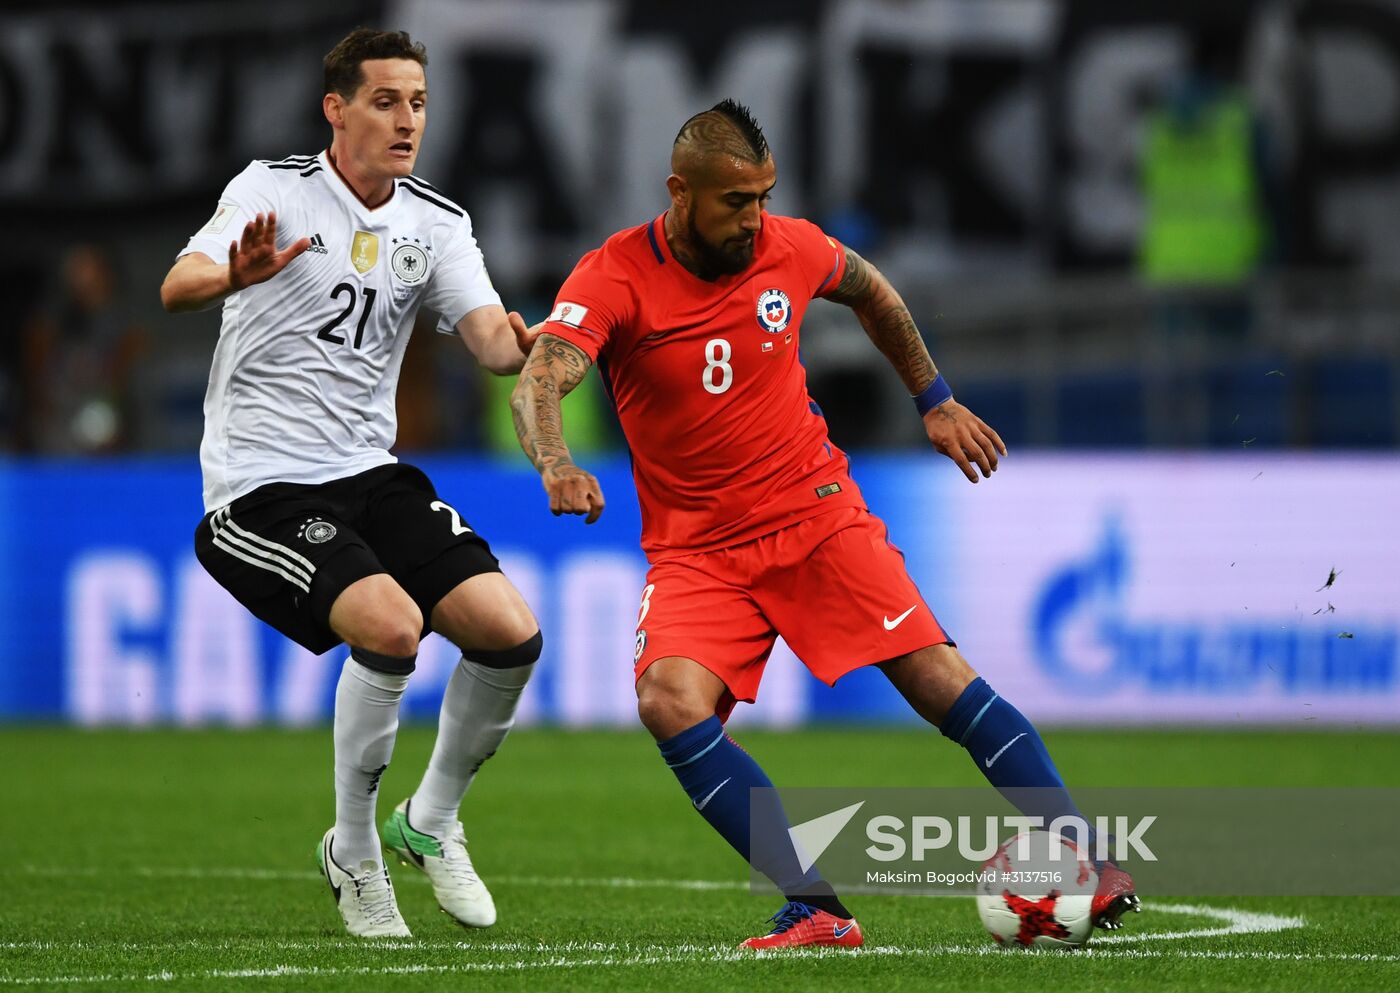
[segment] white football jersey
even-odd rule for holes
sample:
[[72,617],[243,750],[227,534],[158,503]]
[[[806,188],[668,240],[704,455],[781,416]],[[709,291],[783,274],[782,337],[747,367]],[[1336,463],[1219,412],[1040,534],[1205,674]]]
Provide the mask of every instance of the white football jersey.
[[204,406],[205,428],[200,451],[205,509],[212,511],[268,482],[318,483],[346,477],[395,460],[388,450],[396,438],[396,388],[403,355],[420,305],[441,314],[439,329],[449,331],[472,309],[501,302],[491,283],[465,211],[426,183],[411,176],[398,179],[389,201],[374,209],[366,207],[333,168],[324,152],[272,162],[254,161],[228,184],[210,221],[192,237],[181,255],[199,252],[222,264],[247,223],[258,213],[277,213],[277,248],[283,249],[305,236],[313,245],[272,279],[229,295],[223,303],[222,323]]

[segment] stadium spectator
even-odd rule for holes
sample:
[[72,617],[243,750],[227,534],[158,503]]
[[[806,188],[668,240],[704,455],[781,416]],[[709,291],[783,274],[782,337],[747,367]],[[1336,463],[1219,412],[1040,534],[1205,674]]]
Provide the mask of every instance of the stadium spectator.
[[1264,132],[1246,91],[1235,81],[1237,50],[1228,37],[1201,39],[1188,66],[1170,82],[1157,106],[1148,115],[1141,164],[1144,216],[1139,247],[1140,272],[1148,285],[1168,292],[1158,316],[1161,328],[1172,333],[1200,331],[1235,339],[1248,336],[1252,315],[1242,290],[1267,257],[1270,234],[1266,211],[1268,183],[1265,167]]
[[52,454],[84,454],[117,452],[131,447],[136,434],[137,404],[135,385],[139,359],[147,347],[147,332],[131,317],[117,290],[122,285],[109,252],[97,244],[79,243],[66,250],[59,267],[59,279],[48,304],[33,316],[25,331],[26,435],[35,450]]

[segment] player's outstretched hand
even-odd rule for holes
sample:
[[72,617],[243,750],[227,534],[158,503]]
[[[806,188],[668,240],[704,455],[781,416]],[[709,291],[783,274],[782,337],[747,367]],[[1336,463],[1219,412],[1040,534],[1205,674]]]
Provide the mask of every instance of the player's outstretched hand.
[[522,355],[529,356],[535,342],[543,330],[544,322],[531,326],[527,326],[522,316],[517,312],[513,311],[508,314],[508,321],[515,336],[518,349]]
[[983,477],[987,478],[998,468],[998,457],[1007,454],[1006,446],[994,430],[968,409],[952,398],[924,414],[923,419],[927,436],[936,449],[951,458],[974,484],[978,482],[977,469],[981,471]]
[[587,515],[585,523],[592,524],[598,520],[604,510],[604,500],[599,483],[593,475],[569,462],[562,462],[547,467],[542,474],[542,481],[550,499],[550,508],[555,517],[562,514]]
[[284,250],[278,251],[276,247],[276,232],[277,220],[275,212],[260,213],[245,225],[241,240],[230,243],[228,260],[230,284],[234,291],[269,280],[310,247],[311,238],[303,237]]

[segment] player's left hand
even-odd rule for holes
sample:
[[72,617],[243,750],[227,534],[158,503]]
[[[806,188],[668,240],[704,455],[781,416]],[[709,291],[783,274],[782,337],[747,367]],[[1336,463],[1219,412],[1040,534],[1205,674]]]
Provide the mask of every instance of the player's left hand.
[[528,356],[536,340],[543,331],[544,321],[534,326],[527,326],[520,312],[511,311],[508,315],[508,322],[515,336],[517,347],[522,355]]
[[983,478],[988,478],[998,468],[998,457],[1007,455],[1006,446],[994,430],[968,409],[952,398],[924,414],[923,420],[927,435],[934,448],[953,460],[973,484],[978,482],[977,469],[981,471]]

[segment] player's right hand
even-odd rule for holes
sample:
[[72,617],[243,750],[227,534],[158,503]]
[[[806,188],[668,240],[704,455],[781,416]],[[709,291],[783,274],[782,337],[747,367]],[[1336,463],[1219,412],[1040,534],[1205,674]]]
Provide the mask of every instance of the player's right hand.
[[936,449],[954,461],[972,483],[978,483],[977,469],[981,470],[982,478],[988,478],[997,469],[999,456],[1007,455],[1006,446],[997,433],[970,410],[950,398],[922,415],[927,437]]
[[542,473],[542,481],[550,500],[550,508],[555,517],[563,514],[586,515],[586,524],[593,524],[598,520],[604,510],[604,500],[599,483],[593,475],[569,462],[549,465]]
[[264,215],[260,213],[245,225],[241,240],[230,243],[228,260],[230,287],[235,292],[248,286],[263,282],[274,276],[311,246],[311,238],[303,237],[284,250],[278,251],[276,247],[276,233],[277,219],[274,211]]

